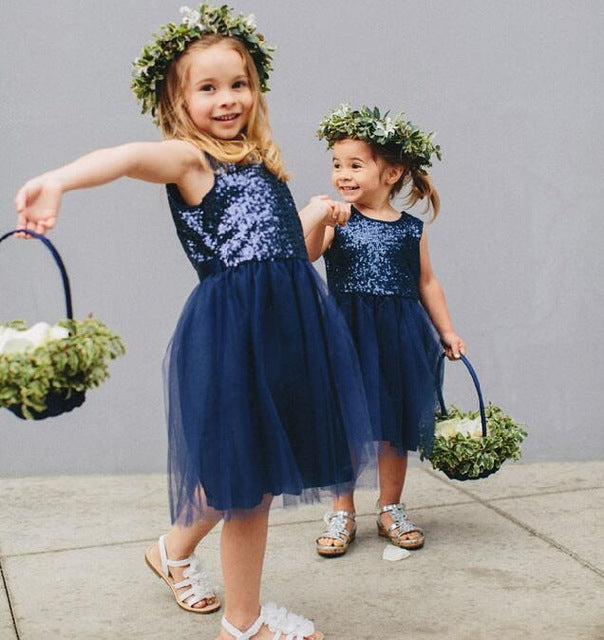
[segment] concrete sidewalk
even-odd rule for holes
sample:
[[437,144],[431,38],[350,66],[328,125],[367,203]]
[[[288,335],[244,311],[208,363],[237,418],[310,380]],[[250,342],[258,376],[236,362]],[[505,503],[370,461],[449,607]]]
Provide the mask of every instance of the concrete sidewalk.
[[[404,560],[390,563],[381,559],[385,542],[377,536],[373,511],[375,493],[360,492],[357,506],[360,516],[357,540],[344,558],[326,560],[316,555],[313,542],[321,529],[322,505],[272,511],[262,599],[273,600],[313,619],[329,640],[504,640],[531,639],[600,640],[604,638],[604,558],[602,518],[604,462],[509,464],[486,480],[462,483],[450,481],[417,462],[410,467],[405,494],[411,517],[426,530],[427,545]],[[0,559],[3,583],[0,593],[0,639],[5,640],[181,639],[212,640],[218,635],[220,614],[201,616],[179,610],[168,588],[143,563],[143,549],[168,527],[164,475],[130,476],[41,477],[0,480]],[[219,560],[219,530],[214,531],[198,548],[222,590]]]

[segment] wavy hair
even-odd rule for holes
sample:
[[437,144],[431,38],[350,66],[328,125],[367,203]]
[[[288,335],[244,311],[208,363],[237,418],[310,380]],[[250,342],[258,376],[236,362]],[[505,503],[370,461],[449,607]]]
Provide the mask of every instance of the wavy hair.
[[[159,126],[165,138],[188,141],[220,162],[229,163],[240,163],[263,162],[268,170],[285,182],[288,178],[281,156],[281,152],[273,140],[266,102],[260,90],[260,82],[255,65],[246,47],[239,39],[221,35],[213,34],[204,36],[190,44],[183,53],[171,64],[166,77],[160,88],[157,115]],[[253,103],[246,128],[240,137],[230,140],[217,139],[198,129],[189,116],[185,100],[185,89],[188,71],[188,58],[192,52],[205,50],[223,41],[233,50],[239,53],[243,59],[253,98]]]

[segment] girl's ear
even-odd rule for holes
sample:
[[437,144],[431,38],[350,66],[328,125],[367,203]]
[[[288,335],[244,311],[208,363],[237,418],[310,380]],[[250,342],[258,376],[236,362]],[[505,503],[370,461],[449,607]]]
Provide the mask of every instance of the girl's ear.
[[400,179],[404,172],[404,167],[401,165],[388,165],[385,174],[386,180],[386,184],[390,185],[394,184]]

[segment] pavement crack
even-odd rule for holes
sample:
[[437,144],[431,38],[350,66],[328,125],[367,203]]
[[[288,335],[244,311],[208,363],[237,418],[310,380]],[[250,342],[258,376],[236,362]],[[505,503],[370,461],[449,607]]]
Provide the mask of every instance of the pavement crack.
[[[537,497],[573,493],[578,493],[599,490],[603,487],[597,486],[587,487],[581,488],[541,491],[511,495],[509,496],[502,496],[490,499],[492,502],[515,499],[520,499]],[[469,495],[476,496],[472,491],[468,491]]]
[[[506,519],[552,547],[568,556],[587,569],[591,571],[600,577],[604,579],[604,571],[592,563],[550,537],[538,531],[525,522],[519,519],[488,501],[481,498],[460,486],[456,486],[455,489],[471,498],[475,501]],[[437,475],[432,473],[433,476],[443,483],[448,484],[447,480]],[[515,499],[520,496],[514,496]]]
[[9,591],[8,586],[2,564],[2,558],[0,558],[0,576],[2,580],[3,587],[5,592],[8,606],[11,617],[13,627],[17,640],[20,640],[20,636],[16,621],[15,615],[12,602]]
[[138,544],[150,544],[155,540],[146,538],[145,539],[135,540],[115,541],[104,543],[100,543],[67,547],[60,547],[51,549],[47,549],[35,551],[28,551],[10,554],[5,554],[5,558],[16,558],[52,554],[103,548],[109,548],[118,546]]

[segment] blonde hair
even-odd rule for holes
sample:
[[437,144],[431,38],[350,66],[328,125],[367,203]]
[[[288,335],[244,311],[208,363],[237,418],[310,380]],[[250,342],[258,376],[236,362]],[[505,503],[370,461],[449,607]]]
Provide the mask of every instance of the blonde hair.
[[405,205],[411,207],[420,201],[425,201],[425,212],[432,210],[432,221],[436,218],[440,209],[440,197],[429,174],[424,170],[413,165],[407,157],[401,156],[400,149],[397,145],[379,145],[372,143],[367,143],[371,148],[373,154],[383,160],[387,165],[402,167],[403,171],[401,176],[391,188],[389,196],[391,200],[401,191],[404,186],[410,185],[409,193],[404,198]]
[[[205,35],[190,44],[180,56],[171,64],[160,89],[157,118],[161,130],[165,138],[186,140],[219,161],[227,163],[240,163],[263,162],[269,171],[285,182],[288,178],[279,149],[273,140],[269,122],[266,102],[260,90],[260,82],[255,65],[245,45],[239,39],[217,34]],[[217,139],[198,129],[189,116],[185,101],[185,85],[188,71],[187,60],[190,53],[204,50],[224,41],[230,48],[240,54],[243,60],[253,97],[253,102],[248,122],[244,133],[240,138],[229,140]]]

